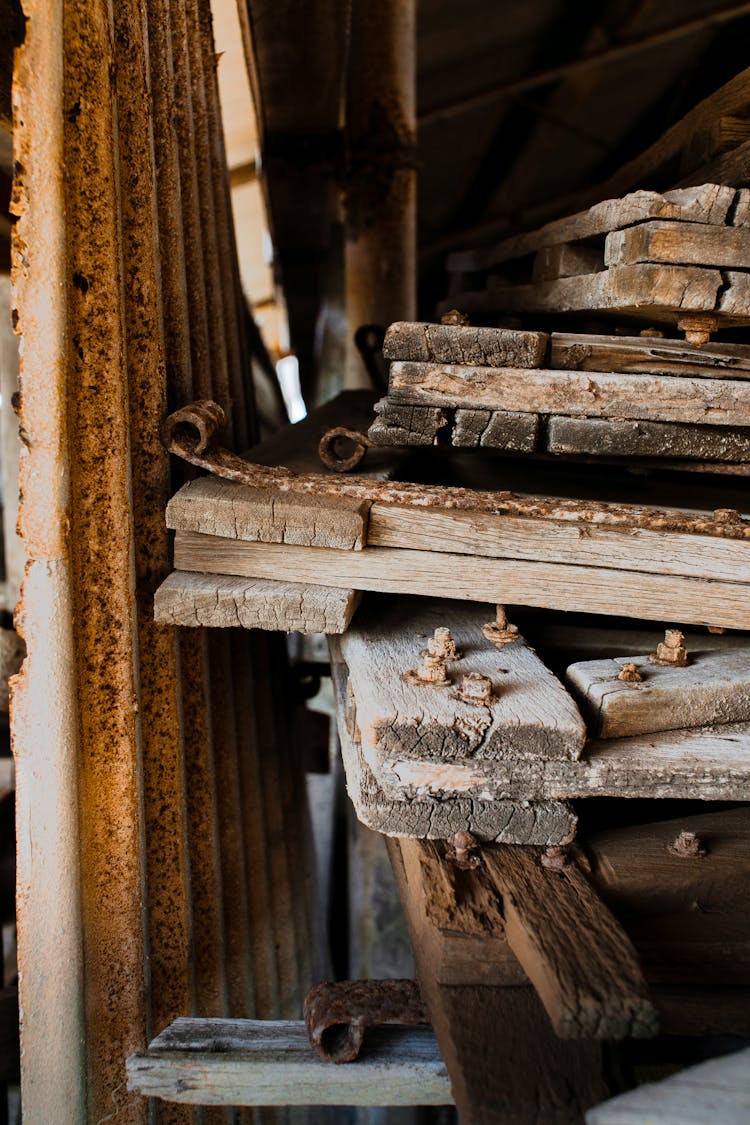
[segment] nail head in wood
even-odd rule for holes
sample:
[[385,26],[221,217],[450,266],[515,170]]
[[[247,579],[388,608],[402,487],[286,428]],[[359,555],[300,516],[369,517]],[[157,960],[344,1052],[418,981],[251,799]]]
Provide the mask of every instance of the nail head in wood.
[[470,672],[463,675],[456,689],[455,694],[462,702],[479,706],[488,706],[491,702],[494,694],[492,680],[483,674],[475,672]]
[[642,676],[638,671],[635,663],[629,662],[622,666],[621,670],[618,676],[618,680],[625,682],[642,682]]
[[541,865],[547,869],[557,871],[561,871],[570,864],[570,857],[567,849],[563,846],[550,846],[541,854],[540,859]]
[[441,657],[433,655],[429,650],[423,650],[420,655],[420,662],[416,669],[409,670],[403,674],[403,680],[410,684],[424,686],[428,685],[437,686],[447,686],[450,682],[447,672],[446,662]]
[[472,856],[471,852],[479,849],[479,841],[469,831],[461,831],[448,838],[447,842],[452,850],[451,856],[457,865],[464,867],[477,867],[480,862],[479,856]]
[[671,844],[668,845],[668,852],[672,855],[679,858],[692,859],[702,858],[706,856],[707,850],[700,837],[696,833],[689,831],[681,831]]

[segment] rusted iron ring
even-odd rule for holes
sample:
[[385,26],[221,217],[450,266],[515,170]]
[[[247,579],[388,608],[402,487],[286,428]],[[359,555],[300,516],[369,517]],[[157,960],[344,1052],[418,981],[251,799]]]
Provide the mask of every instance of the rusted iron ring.
[[184,454],[202,455],[215,449],[217,437],[225,421],[225,412],[219,404],[211,400],[197,400],[167,416],[163,421],[160,428],[161,440],[166,447]]
[[[348,472],[359,466],[364,458],[370,443],[368,437],[360,432],[340,426],[327,430],[320,439],[318,450],[319,456],[323,463],[330,469],[337,472]],[[337,452],[337,444],[342,438],[354,443],[355,447],[350,456],[346,457]]]
[[411,1025],[429,1023],[429,1018],[416,980],[397,979],[370,981],[321,982],[309,991],[304,1002],[304,1017],[311,1045],[324,1061],[341,1064],[355,1060],[363,1043],[366,1027],[388,1024]]

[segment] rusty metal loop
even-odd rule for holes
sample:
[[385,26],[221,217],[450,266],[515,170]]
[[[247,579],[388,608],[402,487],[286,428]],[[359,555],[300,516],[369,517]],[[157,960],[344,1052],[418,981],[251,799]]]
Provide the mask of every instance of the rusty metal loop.
[[[320,439],[318,450],[319,456],[324,465],[335,472],[349,472],[360,465],[371,443],[365,434],[341,426],[328,429]],[[341,439],[351,440],[355,445],[355,449],[349,457],[342,457],[336,450],[337,442]]]
[[161,440],[166,447],[175,451],[201,455],[214,449],[217,437],[225,421],[225,412],[219,404],[211,400],[197,400],[185,407],[179,409],[166,417],[161,424]]
[[429,1023],[429,1017],[416,981],[405,979],[390,980],[323,982],[315,986],[307,993],[304,1003],[304,1017],[311,1045],[324,1061],[340,1064],[355,1061],[363,1042],[366,1027],[388,1024],[411,1025]]

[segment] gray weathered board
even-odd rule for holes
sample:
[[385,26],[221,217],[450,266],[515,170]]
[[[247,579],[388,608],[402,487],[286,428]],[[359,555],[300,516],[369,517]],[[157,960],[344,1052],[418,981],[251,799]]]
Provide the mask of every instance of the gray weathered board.
[[431,1027],[382,1027],[368,1029],[358,1060],[350,1065],[324,1063],[311,1047],[304,1021],[178,1018],[151,1042],[146,1052],[131,1055],[126,1062],[128,1089],[163,1101],[200,1105],[253,1106],[399,1106],[452,1104],[449,1078]]
[[367,762],[373,757],[373,749],[368,746],[368,732],[360,727],[357,718],[355,697],[350,693],[348,671],[341,654],[339,637],[329,641],[337,705],[339,734],[348,792],[358,818],[366,826],[386,836],[426,839],[446,839],[460,831],[468,831],[481,841],[515,844],[555,845],[570,842],[576,834],[577,818],[571,806],[564,800],[529,801],[525,796],[511,802],[498,797],[487,799],[461,795],[446,795],[434,792],[418,796],[387,794]]
[[675,324],[684,316],[697,313],[711,313],[721,327],[750,324],[750,276],[742,271],[711,269],[699,266],[664,265],[647,262],[610,267],[600,272],[529,284],[507,284],[491,276],[487,289],[457,293],[439,303],[437,312],[442,313],[454,307],[467,314],[548,313],[558,314],[592,312],[639,318],[648,322]]
[[[687,667],[656,666],[645,655],[574,663],[568,668],[565,679],[584,711],[591,734],[603,738],[615,738],[662,731],[750,721],[750,646],[745,649],[693,651]],[[624,663],[634,663],[642,681],[621,681],[619,675]]]
[[647,1083],[588,1110],[585,1116],[586,1125],[707,1125],[712,1122],[716,1125],[746,1125],[750,1119],[750,1048],[707,1061],[680,1071],[658,1082]]
[[636,337],[555,332],[550,335],[549,368],[587,371],[656,374],[728,379],[733,378],[750,378],[750,348],[746,345],[713,342],[698,348],[682,339],[651,337]]
[[734,188],[713,184],[706,184],[696,187],[678,189],[661,194],[651,191],[635,191],[621,198],[603,200],[585,211],[553,221],[538,229],[511,237],[491,248],[455,252],[449,256],[447,265],[451,272],[465,273],[482,271],[500,263],[532,254],[544,247],[587,239],[650,220],[663,220],[717,224],[731,222],[732,209],[738,194]]
[[174,562],[176,569],[211,574],[215,573],[307,583],[351,589],[450,598],[469,601],[526,605],[615,615],[750,630],[750,589],[746,582],[679,576],[558,562],[525,561],[521,567],[517,558],[493,558],[436,551],[368,546],[360,551],[344,551],[325,548],[306,548],[283,544],[258,544],[188,532],[175,533]]
[[[448,605],[446,613],[427,603],[402,598],[385,605],[375,599],[336,645],[350,680],[347,719],[351,738],[359,729],[360,753],[380,789],[393,797],[470,796],[480,800],[533,800],[581,796],[674,797],[741,800],[750,798],[750,722],[589,742],[581,760],[553,759],[555,746],[543,747],[533,756],[509,733],[500,754],[490,758],[485,751],[489,717],[485,708],[461,704],[450,697],[451,688],[405,685],[401,676],[435,624],[450,624],[457,641],[468,638],[465,660],[474,664],[475,646],[489,645],[480,630],[490,608]],[[530,692],[519,691],[514,700],[514,642],[482,660],[481,669],[487,673],[494,660],[494,679],[511,710],[527,704],[526,720],[545,713],[549,726],[560,696],[550,689],[550,675],[535,657],[541,699],[530,699]],[[714,637],[711,642],[725,642],[728,656],[737,651],[738,639]],[[459,676],[463,660],[449,666],[455,680]],[[569,722],[567,709],[561,708],[559,723]],[[520,649],[525,664],[531,651]],[[409,723],[409,708],[416,717]]]
[[[483,634],[482,625],[493,618],[493,612],[446,601],[398,598],[372,601],[361,611],[357,625],[340,639],[340,654],[350,670],[350,683],[356,705],[358,727],[367,734],[362,749],[375,755],[368,763],[380,779],[395,759],[428,757],[440,761],[515,759],[579,759],[587,733],[580,713],[565,689],[521,637],[499,650]],[[437,627],[448,627],[461,657],[448,665],[449,687],[407,683],[403,677],[419,663],[419,656]],[[492,681],[494,695],[486,705],[463,702],[459,696],[461,681],[466,674],[480,674]]]
[[741,473],[750,462],[750,428],[632,420],[620,421],[552,415],[542,420],[538,414],[507,411],[420,406],[386,398],[375,405],[377,417],[367,433],[372,444],[402,447],[445,445],[461,448],[480,448],[512,453],[544,452],[576,456],[587,455],[595,457],[669,459],[668,467],[705,471],[704,461],[720,463],[734,473]]
[[646,374],[539,369],[496,368],[397,362],[391,365],[389,395],[403,402],[433,407],[508,410],[532,413],[606,418],[612,420],[641,419],[655,421],[740,426],[750,426],[750,381],[661,376]]
[[178,570],[169,575],[154,594],[154,618],[159,624],[219,628],[235,627],[287,632],[339,634],[346,630],[360,601],[360,593],[352,589],[261,579],[249,579],[212,574],[186,573]]
[[549,338],[546,333],[457,325],[448,325],[414,322],[396,322],[389,327],[384,340],[383,353],[385,358],[391,360],[417,360],[426,362],[479,364],[484,366],[533,368],[543,364]]

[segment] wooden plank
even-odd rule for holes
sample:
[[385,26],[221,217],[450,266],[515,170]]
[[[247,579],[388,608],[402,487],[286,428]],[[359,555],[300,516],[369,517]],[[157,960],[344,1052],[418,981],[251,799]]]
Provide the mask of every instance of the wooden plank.
[[539,424],[538,414],[515,411],[482,411],[459,409],[454,413],[454,422],[450,438],[452,446],[467,448],[478,447],[499,449],[516,452],[532,452],[536,447]]
[[746,228],[693,223],[689,224],[659,221],[652,221],[609,233],[605,243],[604,261],[607,267],[628,265],[645,262],[685,265],[698,265],[710,268],[727,268],[744,269],[750,265],[750,231]]
[[404,403],[387,397],[376,404],[377,419],[367,433],[374,444],[412,446],[436,445],[440,439],[455,447],[470,448],[481,447],[502,449],[515,452],[532,452],[536,445],[539,418],[534,414],[515,411],[450,410]]
[[647,1120],[650,1125],[704,1125],[709,1121],[720,1122],[724,1125],[744,1125],[750,1118],[750,1048],[716,1059],[712,1059],[681,1071],[657,1083],[647,1083],[593,1108],[586,1113],[586,1125],[638,1125]]
[[158,624],[220,628],[237,627],[288,632],[313,633],[341,633],[346,630],[359,603],[360,593],[351,589],[269,580],[248,579],[175,571],[163,582],[154,595],[154,619]]
[[654,422],[642,420],[614,421],[607,419],[575,418],[551,415],[548,422],[546,440],[549,453],[571,455],[587,454],[599,457],[617,457],[684,458],[742,465],[750,462],[750,427],[735,427],[713,426],[674,422]]
[[557,1034],[563,1038],[619,1039],[627,1036],[648,1037],[657,1033],[658,1021],[634,949],[623,930],[598,897],[576,862],[569,862],[561,871],[542,867],[539,851],[527,848],[487,847],[481,849],[481,860],[501,896],[507,941],[534,985]]
[[366,547],[385,547],[499,558],[506,557],[628,570],[657,574],[676,574],[743,582],[750,559],[750,546],[741,541],[654,531],[636,527],[618,531],[592,522],[582,535],[579,525],[552,519],[529,519],[448,509],[420,508],[374,503],[371,509]]
[[169,501],[166,512],[167,528],[191,530],[250,541],[288,543],[304,546],[322,546],[360,550],[365,542],[369,503],[345,497],[318,496],[271,492],[224,480],[214,476],[205,476],[186,483]]
[[376,418],[367,432],[371,442],[376,445],[399,446],[428,446],[436,443],[440,432],[450,425],[448,414],[443,409],[395,402],[385,398],[375,403]]
[[517,561],[438,552],[372,547],[357,552],[276,544],[246,543],[188,532],[175,533],[175,569],[280,580],[390,593],[417,594],[496,604],[503,603],[612,614],[658,620],[745,629],[750,628],[750,605],[745,584],[568,564],[530,561],[520,568]]
[[395,363],[391,365],[390,394],[405,402],[445,408],[460,407],[606,418],[614,420],[633,419],[738,426],[750,425],[750,382],[665,377],[657,375],[540,370],[528,371],[405,363]]
[[736,378],[750,379],[750,347],[740,344],[712,343],[698,349],[681,339],[613,336],[554,332],[550,338],[550,368],[600,372],[643,373],[729,379]]
[[311,1048],[304,1021],[276,1021],[179,1018],[151,1042],[147,1051],[127,1058],[128,1090],[166,1101],[197,1105],[256,1106],[355,1105],[364,1106],[403,1105],[447,1105],[452,1103],[448,1076],[431,1027],[386,1027],[369,1029],[355,1065],[327,1065]]
[[431,796],[407,798],[386,792],[368,763],[374,752],[367,744],[367,735],[359,727],[355,710],[348,704],[347,672],[337,645],[332,649],[339,721],[339,734],[349,796],[360,822],[388,837],[414,837],[422,839],[446,839],[460,831],[468,831],[480,840],[510,843],[560,844],[569,842],[575,835],[577,819],[568,803],[557,801],[531,802],[525,798],[516,802],[495,799]]
[[[648,656],[635,656],[575,663],[567,668],[565,680],[579,701],[592,734],[602,738],[615,738],[662,731],[750,721],[750,648],[724,652],[720,650],[691,652],[687,668],[660,666],[650,663]],[[634,664],[641,681],[623,681],[619,677],[625,663]]]
[[[499,651],[483,635],[482,624],[494,615],[450,602],[399,599],[372,601],[340,642],[341,655],[348,667],[360,730],[366,732],[366,744],[377,756],[368,762],[381,779],[393,759],[424,755],[441,760],[493,760],[510,754],[515,758],[579,758],[587,735],[578,711],[563,687],[521,637]],[[419,664],[420,654],[438,627],[448,628],[461,658],[447,665],[453,688],[416,685],[403,678]],[[465,676],[480,675],[491,681],[494,695],[482,706],[462,701],[455,693]]]
[[589,742],[584,758],[576,762],[501,761],[492,763],[447,763],[436,760],[403,758],[393,762],[391,772],[406,794],[428,796],[432,793],[496,796],[513,800],[596,796],[750,801],[750,724],[743,723]]
[[679,220],[684,222],[725,223],[735,196],[734,189],[723,187],[716,183],[685,189],[676,189],[663,194],[639,190],[617,199],[607,198],[584,211],[551,222],[536,230],[511,237],[488,250],[482,249],[454,253],[448,257],[448,269],[452,272],[474,272],[489,268],[502,262],[528,255],[545,247],[589,238],[651,219]]
[[[451,1080],[452,1089],[461,1119],[479,1125],[539,1125],[540,1121],[571,1125],[580,1121],[584,1109],[605,1096],[601,1044],[558,1039],[532,987],[495,987],[470,984],[448,985],[438,982],[432,944],[423,940],[425,926],[420,921],[409,883],[404,878],[401,856],[402,841],[388,841],[389,852],[403,902],[413,946],[419,981]],[[502,1051],[497,1049],[498,1028],[502,1028]]]
[[538,250],[535,257],[532,272],[532,281],[536,283],[554,280],[561,278],[594,273],[605,269],[605,261],[601,249],[578,243],[561,243]]
[[[569,313],[590,312],[609,313],[672,324],[691,312],[718,312],[723,325],[744,325],[750,321],[750,306],[744,275],[732,271],[723,278],[719,270],[695,266],[640,264],[612,267],[602,272],[525,285],[492,284],[485,290],[452,295],[448,303],[466,313]],[[446,301],[437,306],[443,312]]]
[[712,122],[704,129],[694,134],[687,143],[681,157],[680,172],[681,177],[716,159],[723,154],[736,148],[750,139],[750,122],[745,118],[734,115],[723,115]]
[[533,368],[543,364],[549,338],[547,333],[495,328],[406,322],[396,322],[387,329],[382,353],[386,359],[461,364],[477,364],[482,366]]

